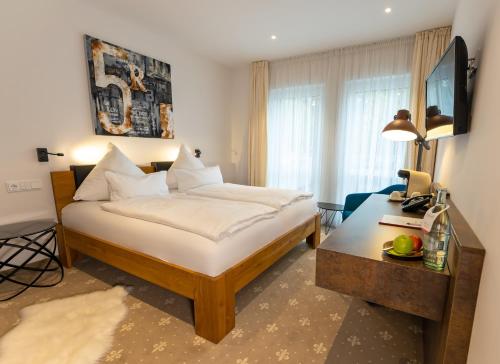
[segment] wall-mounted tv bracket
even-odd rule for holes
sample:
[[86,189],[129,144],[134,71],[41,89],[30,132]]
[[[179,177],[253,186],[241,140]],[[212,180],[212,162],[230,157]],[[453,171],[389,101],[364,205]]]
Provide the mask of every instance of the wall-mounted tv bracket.
[[469,58],[468,61],[467,69],[469,76],[468,74],[469,79],[471,79],[475,77],[476,73],[478,68],[477,63],[478,60],[475,58]]

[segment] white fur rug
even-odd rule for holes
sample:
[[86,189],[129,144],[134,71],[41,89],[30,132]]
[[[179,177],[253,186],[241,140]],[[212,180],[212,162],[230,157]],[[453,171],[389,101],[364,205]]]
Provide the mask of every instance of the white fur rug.
[[21,321],[18,325],[0,339],[0,364],[25,364],[29,363],[46,364],[93,364],[111,347],[114,331],[119,322],[124,318],[127,312],[127,308],[123,301],[128,292],[122,287],[115,287],[109,290],[95,292],[33,305],[22,309],[20,313]]

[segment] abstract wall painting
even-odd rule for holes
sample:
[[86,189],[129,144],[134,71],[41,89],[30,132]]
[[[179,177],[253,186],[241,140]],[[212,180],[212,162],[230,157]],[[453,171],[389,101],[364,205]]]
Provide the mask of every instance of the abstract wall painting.
[[85,50],[89,76],[91,100],[91,107],[95,132],[98,135],[108,135],[172,139],[174,138],[174,125],[172,99],[171,68],[169,64],[92,37],[85,34]]

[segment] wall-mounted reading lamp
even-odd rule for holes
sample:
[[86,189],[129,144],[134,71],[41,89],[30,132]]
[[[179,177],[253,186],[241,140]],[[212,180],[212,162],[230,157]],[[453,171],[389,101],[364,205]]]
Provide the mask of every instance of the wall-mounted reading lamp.
[[48,162],[49,160],[49,155],[60,156],[64,156],[64,154],[62,153],[56,153],[48,152],[47,148],[36,148],[38,162]]
[[199,149],[195,149],[194,152],[195,152],[195,156],[196,158],[200,158],[201,156],[201,150]]
[[418,131],[411,121],[411,116],[408,110],[403,109],[398,111],[393,120],[384,127],[382,134],[385,138],[396,141],[410,141],[414,140],[418,146],[418,150],[416,170],[421,172],[422,168],[422,158],[423,148],[430,150],[430,145]]

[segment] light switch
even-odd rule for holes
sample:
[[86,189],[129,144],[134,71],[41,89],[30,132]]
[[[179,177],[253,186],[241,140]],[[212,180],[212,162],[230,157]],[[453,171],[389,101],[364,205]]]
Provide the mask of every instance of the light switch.
[[42,187],[42,181],[37,179],[35,180],[31,180],[31,189],[41,189]]

